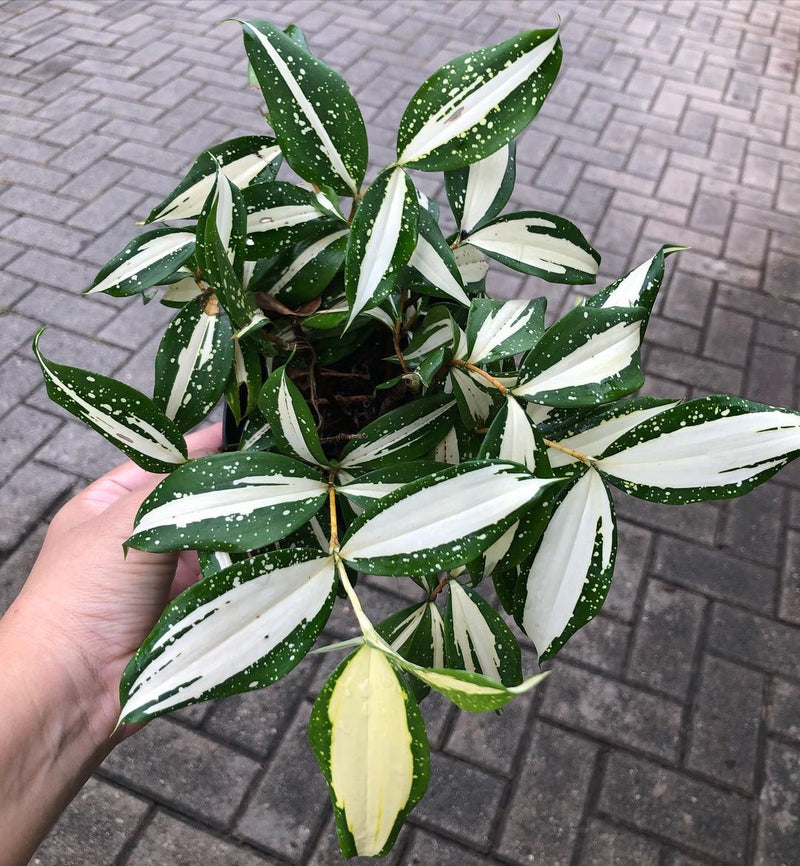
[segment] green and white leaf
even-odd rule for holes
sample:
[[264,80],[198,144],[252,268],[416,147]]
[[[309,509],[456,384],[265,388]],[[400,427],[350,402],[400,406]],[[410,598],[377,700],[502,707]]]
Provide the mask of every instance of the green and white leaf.
[[202,280],[196,280],[194,276],[190,274],[188,268],[184,266],[176,273],[186,273],[187,275],[168,285],[161,299],[162,304],[169,307],[180,308],[193,299],[210,290],[210,286]]
[[573,309],[551,327],[523,361],[519,369],[519,384],[512,389],[515,395],[524,399],[550,406],[572,408],[620,399],[643,385],[639,351],[643,311],[639,308],[594,309],[581,306]]
[[286,675],[312,648],[330,614],[334,603],[336,571],[332,556],[320,556],[317,551],[296,549],[274,552],[238,562],[190,587],[168,605],[152,632],[126,668],[121,684],[121,722],[142,722],[189,704],[264,687]]
[[487,383],[484,378],[458,366],[453,366],[449,372],[446,385],[452,386],[452,392],[456,399],[462,420],[465,425],[469,429],[485,426],[496,405],[499,393],[497,389]]
[[427,786],[429,767],[429,753],[424,723],[415,700],[387,656],[380,650],[365,644],[341,664],[330,677],[315,702],[309,727],[309,735],[314,752],[329,785],[341,850],[346,857],[383,855],[390,849],[407,815],[421,798]]
[[287,162],[304,180],[333,188],[338,194],[355,195],[358,191],[366,169],[368,156],[367,135],[362,116],[346,82],[340,75],[296,44],[293,38],[264,20],[242,21],[245,48],[267,103],[270,121]]
[[125,545],[154,552],[203,548],[239,552],[258,549],[283,538],[313,516],[327,499],[328,487],[317,472],[299,461],[281,455],[251,451],[241,451],[228,454],[218,454],[192,460],[174,471],[145,499],[136,517],[133,534]]
[[345,288],[351,310],[348,325],[368,306],[375,306],[392,291],[400,273],[413,253],[417,239],[419,206],[413,184],[401,167],[384,171],[367,190],[360,202],[355,214],[350,233],[345,265]]
[[233,365],[234,355],[234,344],[229,318],[215,303],[206,304],[189,301],[169,324],[160,343],[155,364],[154,402],[181,431],[185,432],[207,417],[222,396]]
[[466,167],[445,173],[445,187],[450,206],[458,224],[460,233],[468,234],[498,216],[507,203],[513,190],[516,174],[516,144],[513,140],[487,157]]
[[43,328],[36,335],[33,342],[33,350],[42,370],[48,397],[101,434],[145,470],[153,472],[169,472],[187,460],[187,447],[180,430],[148,397],[130,386],[93,372],[52,362],[44,357],[38,347]]
[[519,598],[520,623],[526,634],[533,640],[542,661],[552,657],[572,634],[588,622],[602,606],[611,582],[616,552],[616,528],[613,505],[609,492],[598,472],[590,468],[567,491],[555,508],[535,553]]
[[260,451],[269,451],[274,447],[275,441],[271,433],[270,425],[257,407],[246,420],[241,435],[238,450],[245,451],[255,450]]
[[427,601],[405,608],[393,614],[377,626],[377,631],[394,651],[413,663],[426,667],[445,668],[445,629],[444,622],[435,603]]
[[241,423],[244,417],[249,417],[254,412],[262,385],[263,374],[261,357],[257,347],[250,340],[244,339],[232,340],[233,346],[233,357],[231,373],[226,389],[226,401],[232,412],[237,423]]
[[345,496],[351,504],[355,505],[357,514],[366,507],[370,507],[374,502],[410,483],[445,468],[443,464],[432,460],[408,460],[396,464],[377,469],[354,478],[345,470],[337,473],[337,491]]
[[462,283],[468,293],[472,294],[483,291],[489,268],[487,260],[480,250],[468,243],[461,243],[453,251],[454,259],[458,268]]
[[273,179],[281,160],[281,152],[276,140],[268,136],[243,136],[209,148],[199,155],[184,179],[164,200],[153,209],[145,221],[149,223],[162,220],[192,219],[199,216],[203,206],[214,185],[218,167],[238,189],[244,189],[255,179],[264,173],[271,174]]
[[[422,277],[426,284],[436,290],[433,294],[443,295],[465,305],[469,306],[469,299],[463,290],[461,276],[452,251],[433,216],[423,208],[419,209],[419,233],[415,248],[407,264]],[[421,286],[418,291],[424,291]]]
[[614,441],[596,463],[597,468],[612,484],[639,498],[675,504],[739,496],[766,480],[800,453],[800,414],[726,395],[714,395],[674,406],[641,423]]
[[546,301],[543,297],[533,300],[492,300],[488,298],[475,298],[471,302],[466,331],[467,341],[467,362],[473,364],[486,364],[524,352],[532,348],[541,338],[545,331],[544,320]]
[[265,290],[289,305],[299,305],[319,296],[322,291],[327,287],[344,262],[347,245],[348,230],[340,229],[320,237],[308,239],[297,246],[291,259],[285,267],[276,271]]
[[197,553],[200,570],[203,578],[216,574],[233,565],[234,561],[239,561],[247,555],[241,554],[233,554],[223,551],[209,551],[199,550]]
[[491,257],[515,270],[541,277],[550,282],[574,284],[594,283],[599,268],[600,256],[589,244],[577,227],[564,218],[547,213],[532,211],[524,211],[501,217],[468,235],[468,242]]
[[190,259],[195,250],[195,232],[176,228],[160,228],[143,233],[130,242],[100,270],[91,287],[87,290],[86,294],[105,292],[115,297],[125,297],[142,293],[147,289],[161,284]]
[[417,366],[441,349],[451,350],[454,354],[461,343],[463,333],[455,323],[450,312],[445,305],[437,305],[428,311],[423,326],[416,331],[408,346],[403,352],[406,363]]
[[495,416],[478,453],[481,459],[497,459],[519,463],[535,474],[544,477],[552,476],[547,448],[539,431],[515,398],[507,394],[503,405]]
[[494,46],[478,50],[454,59],[436,72],[419,88],[406,109],[400,124],[397,141],[398,163],[426,171],[443,171],[461,168],[486,158],[516,137],[538,112],[556,77],[561,63],[561,49],[557,30],[530,30]]

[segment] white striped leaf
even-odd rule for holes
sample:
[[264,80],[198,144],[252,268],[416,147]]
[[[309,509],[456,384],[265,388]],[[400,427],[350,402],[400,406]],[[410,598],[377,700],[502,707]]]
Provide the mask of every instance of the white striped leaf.
[[441,463],[451,465],[455,465],[461,462],[458,432],[457,427],[453,425],[439,444],[434,449],[433,456],[435,460]]
[[218,168],[222,170],[226,177],[240,189],[244,189],[255,179],[264,180],[266,175],[271,181],[277,172],[281,159],[281,153],[276,141],[268,136],[243,136],[211,147],[199,155],[184,179],[165,199],[152,210],[145,223],[163,220],[191,219],[199,216],[203,206],[214,185]]
[[[667,409],[677,405],[677,401],[646,397],[638,397],[616,403],[597,412],[591,412],[574,422],[563,425],[559,433],[548,432],[547,438],[572,451],[590,458],[597,458],[617,439],[635,426]],[[572,474],[583,470],[584,463],[574,456],[562,450],[552,447],[547,451],[550,464],[559,474]]]
[[714,395],[674,406],[643,422],[615,440],[596,462],[597,469],[614,485],[635,496],[653,501],[675,504],[739,496],[766,480],[800,453],[800,414],[726,395]]
[[247,213],[246,227],[247,235],[246,255],[248,259],[270,259],[282,252],[289,250],[298,242],[312,236],[319,236],[343,227],[340,220],[331,217],[322,211],[314,193],[287,182],[275,181],[267,184],[255,184],[246,189],[243,194]]
[[242,21],[245,49],[256,75],[269,111],[269,119],[287,162],[299,175],[309,182],[330,187],[340,194],[355,195],[358,191],[366,170],[368,154],[366,129],[359,108],[346,83],[340,75],[295,43],[292,37],[265,21]]
[[128,664],[121,681],[121,722],[144,722],[186,705],[265,687],[287,674],[309,652],[328,618],[334,604],[336,571],[333,558],[312,550],[296,549],[269,553],[238,562],[190,587],[167,606],[150,635]]
[[420,87],[405,110],[398,132],[397,149],[399,164],[429,171],[441,171],[457,169],[486,158],[517,136],[538,112],[556,77],[561,63],[561,49],[557,30],[525,31],[495,46],[481,49],[454,59],[436,72]]
[[415,281],[415,287],[420,293],[437,295],[447,297],[468,306],[470,301],[463,289],[460,273],[451,249],[444,237],[434,217],[423,208],[419,209],[419,233],[414,251],[407,265],[422,278],[423,283],[419,286],[419,280]]
[[356,505],[360,511],[372,505],[376,499],[380,499],[408,484],[444,468],[443,464],[433,460],[408,460],[397,464],[384,467],[354,478],[347,471],[342,471],[337,474],[339,485],[336,489],[347,498],[349,502]]
[[566,219],[547,213],[532,211],[524,211],[501,217],[468,235],[468,242],[491,257],[515,270],[538,276],[550,282],[574,284],[594,283],[599,266],[600,256],[589,244],[577,227]]
[[329,462],[324,453],[311,411],[297,387],[286,374],[286,367],[283,366],[273,372],[263,387],[259,400],[259,407],[270,425],[271,433],[281,451],[316,466],[327,466]]
[[155,365],[154,402],[181,431],[185,432],[207,417],[222,396],[233,365],[234,355],[234,343],[229,318],[219,307],[213,295],[206,303],[189,301],[168,326],[159,345]]
[[616,550],[616,528],[613,505],[609,492],[600,475],[594,469],[590,469],[571,486],[556,506],[535,552],[524,583],[518,586],[519,597],[517,601],[520,624],[537,648],[540,662],[552,657],[572,634],[594,617],[604,602],[612,579]]
[[328,498],[328,486],[313,469],[293,459],[281,455],[251,451],[196,458],[173,471],[144,501],[137,514],[133,534],[125,544],[138,549],[158,552],[201,548],[245,553],[282,539],[313,516]]
[[489,156],[464,168],[445,173],[445,186],[448,199],[461,233],[468,234],[498,216],[507,203],[513,190],[516,174],[516,143],[512,141]]
[[455,567],[471,561],[496,540],[520,514],[533,503],[553,481],[535,478],[516,464],[484,461],[468,461],[421,479],[389,494],[355,520],[342,544],[341,557],[352,567],[368,573],[393,575],[426,574]]
[[429,309],[422,326],[415,332],[411,341],[403,352],[406,363],[416,366],[441,349],[455,353],[460,330],[454,321],[448,308],[443,305],[438,305]]
[[187,460],[187,447],[180,430],[148,397],[130,386],[93,372],[52,362],[44,357],[38,346],[43,329],[36,334],[33,343],[33,350],[42,370],[48,397],[101,434],[142,468],[152,472],[169,472]]
[[[192,275],[186,275],[168,285],[161,299],[161,303],[165,306],[176,308],[181,308],[189,301],[210,290],[210,286],[202,280],[198,280]],[[187,268],[183,267],[176,273],[183,274],[188,272]]]
[[367,307],[375,306],[393,290],[401,271],[413,253],[417,237],[419,208],[413,184],[401,167],[383,171],[368,189],[358,205],[350,232],[345,267],[345,288],[351,310],[348,325]]
[[174,228],[160,228],[143,233],[130,242],[100,270],[91,287],[87,290],[86,294],[103,292],[116,297],[125,297],[139,294],[152,287],[163,283],[190,259],[195,250],[195,232]]
[[429,453],[441,440],[452,425],[455,413],[455,401],[447,395],[441,394],[422,397],[389,412],[363,428],[360,432],[360,438],[349,443],[341,454],[340,463],[342,467],[376,467],[398,462],[417,459]]
[[462,283],[471,295],[485,290],[485,279],[489,269],[487,259],[480,250],[468,243],[460,243],[453,251],[454,259],[458,268]]
[[547,330],[543,337],[524,359],[519,369],[519,383],[511,392],[518,397],[550,406],[572,408],[591,405],[618,399],[641,387],[643,379],[640,363],[641,322],[644,311],[638,308],[593,309],[581,306],[572,310]]
[[207,551],[199,550],[197,553],[200,570],[203,578],[216,574],[233,565],[234,561],[238,562],[247,556],[244,554],[234,554],[223,551]]
[[289,306],[298,306],[318,296],[330,283],[343,264],[346,252],[348,229],[338,229],[318,238],[312,238],[300,243],[294,250],[292,257],[286,266],[274,272],[262,290],[274,295]]
[[238,450],[245,451],[270,451],[274,447],[275,441],[271,433],[270,425],[257,407],[245,421],[239,441]]
[[485,426],[494,409],[499,398],[499,391],[481,376],[461,367],[453,366],[448,375],[447,383],[451,388],[457,402],[461,418],[467,429],[472,429]]
[[365,644],[342,663],[329,678],[315,702],[309,726],[309,737],[318,762],[328,782],[341,850],[345,857],[383,855],[389,851],[407,815],[422,797],[427,786],[429,767],[429,753],[424,723],[416,702],[398,672],[382,651]]
[[504,403],[493,419],[492,423],[484,438],[479,453],[480,459],[498,459],[520,463],[530,471],[542,477],[552,476],[546,447],[540,433],[515,398],[507,394]]
[[447,667],[480,673],[507,686],[518,685],[522,680],[521,653],[519,645],[505,621],[478,593],[452,579],[448,584],[449,594],[444,620],[445,626]]
[[542,298],[531,300],[492,300],[488,298],[472,299],[466,328],[467,342],[467,362],[473,364],[486,364],[524,352],[533,347],[545,332],[544,320],[546,300]]
[[257,348],[250,340],[244,339],[232,340],[233,348],[232,368],[225,392],[226,401],[238,425],[245,418],[250,416],[255,410],[262,384],[263,377],[261,356]]

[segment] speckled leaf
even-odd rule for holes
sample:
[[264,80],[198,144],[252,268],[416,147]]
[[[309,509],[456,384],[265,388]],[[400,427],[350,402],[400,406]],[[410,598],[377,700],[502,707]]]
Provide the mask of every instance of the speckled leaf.
[[592,248],[578,229],[566,219],[547,213],[532,211],[523,211],[501,217],[468,235],[468,243],[496,260],[515,270],[541,277],[549,282],[575,284],[594,283],[600,261],[600,255]]
[[429,752],[424,723],[416,701],[387,656],[378,649],[365,644],[338,666],[326,683],[315,702],[309,726],[309,737],[316,757],[329,785],[341,850],[346,857],[383,855],[390,850],[406,817],[426,791],[429,769]]
[[589,469],[566,492],[556,506],[532,559],[525,582],[518,585],[520,623],[526,634],[534,641],[541,662],[552,657],[572,634],[593,618],[605,600],[613,574],[616,551],[616,527],[613,505],[609,492],[600,475],[593,469]]
[[225,394],[227,404],[233,414],[238,425],[244,418],[250,416],[255,409],[263,382],[262,362],[260,354],[256,346],[250,340],[246,339],[233,340],[233,354],[232,367]]
[[44,357],[38,346],[43,329],[34,337],[33,350],[42,370],[48,397],[101,434],[142,468],[152,472],[170,472],[187,459],[186,444],[179,429],[148,397],[130,386],[93,372],[52,362]]
[[268,136],[243,136],[209,148],[199,155],[184,179],[162,202],[153,209],[145,221],[149,223],[162,220],[192,219],[199,216],[204,203],[213,188],[219,166],[229,180],[240,189],[244,189],[256,178],[263,179],[265,174],[273,180],[281,161],[281,152],[276,140]]
[[455,567],[471,561],[496,540],[508,527],[553,482],[535,478],[516,464],[493,461],[467,461],[414,482],[383,498],[355,520],[342,544],[341,556],[350,566],[368,573],[389,575],[426,574]]
[[180,309],[189,301],[210,290],[210,286],[201,279],[196,279],[189,269],[192,263],[190,260],[186,265],[180,268],[176,273],[181,275],[180,279],[168,284],[160,301],[164,306]]
[[486,258],[480,250],[467,243],[462,243],[453,250],[454,259],[458,268],[465,290],[469,295],[485,292],[485,279],[488,273],[489,266]]
[[169,604],[145,642],[126,667],[120,689],[122,722],[142,722],[187,705],[268,686],[288,673],[301,661],[315,642],[331,612],[335,597],[335,566],[332,556],[320,556],[319,551],[297,549],[273,552],[238,562],[190,587]]
[[556,78],[561,62],[561,48],[556,29],[524,32],[495,46],[481,49],[458,57],[434,73],[417,91],[405,111],[399,127],[397,142],[398,163],[430,172],[458,169],[486,158],[517,136],[538,112]]
[[285,366],[274,371],[265,384],[259,398],[259,408],[269,423],[278,448],[285,453],[317,466],[326,466],[329,462],[324,453],[311,411],[297,387],[286,374]]
[[265,21],[255,20],[242,23],[245,48],[262,90],[269,112],[270,121],[287,162],[305,180],[333,188],[338,194],[355,195],[363,179],[368,157],[367,135],[362,116],[346,82],[340,75],[305,50],[299,49],[292,37]]
[[302,242],[294,249],[292,257],[285,267],[276,270],[262,290],[275,296],[286,305],[294,308],[318,296],[326,288],[343,264],[347,247],[347,238],[349,233],[347,229],[336,229],[335,231]]
[[337,491],[344,495],[350,503],[356,505],[358,514],[364,507],[370,507],[374,502],[410,483],[445,468],[443,464],[433,460],[404,460],[403,462],[377,469],[354,478],[345,470],[336,474],[339,485]]
[[417,238],[419,206],[413,185],[402,168],[385,170],[367,190],[359,204],[352,223],[345,264],[345,288],[351,310],[348,325],[367,307],[376,305],[392,291],[401,271],[414,251]]
[[424,208],[419,209],[419,233],[414,251],[407,265],[422,278],[422,284],[416,279],[414,288],[421,293],[447,297],[469,306],[469,299],[463,290],[461,276],[451,249],[444,237],[434,217]]
[[221,551],[209,551],[197,550],[198,562],[202,577],[205,578],[218,573],[229,567],[233,564],[247,558],[247,554],[233,554],[229,552]]
[[257,407],[246,420],[243,427],[239,443],[238,450],[245,451],[251,450],[262,451],[271,451],[276,441],[272,435],[269,423]]
[[468,429],[484,427],[494,411],[500,399],[500,392],[481,376],[461,367],[455,366],[450,369],[447,381],[452,388],[452,392],[456,399],[462,421]]
[[417,366],[440,349],[445,349],[452,355],[457,349],[460,341],[461,331],[456,325],[448,308],[443,305],[438,305],[429,309],[422,327],[417,330],[408,346],[403,352],[406,362],[413,366]]
[[471,301],[466,330],[467,340],[467,362],[473,364],[486,364],[524,352],[532,348],[544,334],[545,328],[544,320],[546,301],[543,297],[532,300],[519,299],[511,300],[494,300],[487,298],[476,298]]
[[635,496],[653,501],[675,504],[734,497],[744,494],[770,477],[800,453],[800,414],[726,395],[714,395],[674,406],[641,423],[618,438],[605,450],[596,465],[610,483]]
[[174,228],[160,228],[143,233],[130,242],[100,270],[92,285],[85,293],[90,294],[103,292],[116,297],[125,297],[142,293],[147,289],[161,284],[190,259],[195,250],[195,232]]
[[329,489],[316,471],[294,459],[275,454],[249,451],[213,455],[192,460],[177,469],[146,498],[137,514],[133,534],[126,544],[137,549],[158,552],[201,548],[239,552],[254,550],[279,540],[307,521],[327,499]]
[[229,318],[213,298],[206,303],[189,301],[168,326],[163,336],[156,356],[155,369],[154,402],[181,431],[185,432],[207,417],[221,398],[233,364],[234,346]]
[[503,405],[495,416],[483,440],[479,454],[480,459],[498,459],[520,463],[530,471],[541,477],[548,477],[552,476],[546,447],[540,433],[514,397],[507,395]]
[[592,405],[618,399],[641,387],[643,379],[640,363],[641,322],[644,311],[638,308],[617,308],[599,309],[580,307],[573,309],[547,330],[543,337],[524,359],[519,369],[519,384],[511,391],[518,397],[550,406],[571,408]]
[[510,198],[514,186],[516,173],[516,143],[512,141],[487,157],[467,167],[445,173],[445,187],[450,206],[458,224],[460,233],[468,234],[498,216]]

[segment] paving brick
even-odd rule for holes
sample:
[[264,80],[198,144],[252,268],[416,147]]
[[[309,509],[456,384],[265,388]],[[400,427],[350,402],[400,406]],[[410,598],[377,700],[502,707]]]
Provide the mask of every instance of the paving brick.
[[727,792],[642,759],[613,751],[608,760],[598,805],[602,811],[624,823],[688,847],[719,861],[745,864],[749,802],[742,796]]
[[800,741],[800,687],[797,683],[775,677],[767,704],[767,723],[769,730],[789,739]]
[[3,497],[0,501],[0,551],[10,550],[26,537],[42,515],[48,512],[53,505],[72,488],[74,481],[73,477],[35,462],[30,462],[22,465],[3,485]]
[[5,482],[33,453],[37,451],[59,426],[61,422],[52,416],[26,406],[17,406],[0,420],[0,482]]
[[789,530],[787,534],[786,558],[781,575],[781,588],[779,614],[782,619],[800,625],[800,532]]
[[800,651],[800,628],[784,624],[723,604],[715,604],[708,642],[709,649],[727,657],[767,672],[796,676],[796,660]]
[[14,355],[10,355],[0,366],[0,379],[3,383],[3,387],[0,391],[0,417],[17,405],[38,385],[42,384],[42,375],[38,364],[31,360]]
[[779,561],[782,534],[781,525],[785,496],[784,491],[776,484],[766,484],[751,492],[747,497],[735,500],[728,506],[727,519],[721,547],[744,558],[753,559],[768,565],[777,565]]
[[747,385],[744,395],[770,405],[791,406],[794,401],[794,385],[797,363],[796,355],[777,351],[768,347],[756,346],[753,352],[747,375]]
[[737,366],[744,366],[747,358],[753,327],[753,318],[749,316],[719,307],[715,307],[712,311],[711,318],[705,336],[704,354],[710,358],[729,364]]
[[[706,544],[713,543],[719,518],[719,503],[698,503],[678,508],[657,503],[651,503],[628,496],[615,496],[615,504],[618,515],[628,520],[655,530],[667,529],[672,533],[696,543]],[[659,388],[660,396],[681,396],[676,389]]]
[[702,671],[700,687],[695,701],[686,766],[720,782],[750,791],[753,787],[757,757],[759,726],[765,677],[757,672],[712,656],[706,656]]
[[672,167],[668,167],[664,173],[658,191],[658,197],[678,204],[689,205],[693,201],[699,180],[695,173]]
[[800,821],[798,817],[800,810],[800,750],[770,741],[767,746],[766,776],[759,801],[759,815],[757,845],[755,862],[762,863],[790,864],[796,858],[800,845]]
[[427,866],[432,863],[442,866],[491,866],[504,862],[483,854],[479,854],[469,850],[455,842],[450,841],[421,830],[415,830],[409,847],[405,853],[402,862],[408,866]]
[[40,524],[35,527],[30,528],[28,533],[17,548],[5,561],[0,567],[0,616],[6,611],[19,592],[31,570],[41,548],[46,529],[45,524]]
[[582,866],[659,866],[660,845],[654,841],[598,819],[592,819],[588,824],[582,843],[580,856],[578,862]]

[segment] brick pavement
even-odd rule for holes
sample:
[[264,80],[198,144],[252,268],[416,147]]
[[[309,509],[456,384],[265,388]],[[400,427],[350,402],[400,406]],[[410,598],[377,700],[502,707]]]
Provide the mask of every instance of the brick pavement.
[[[418,82],[451,56],[563,16],[565,64],[554,92],[520,147],[516,203],[562,213],[577,222],[603,256],[602,285],[668,241],[690,244],[693,250],[671,260],[670,277],[649,330],[647,391],[670,396],[729,391],[796,407],[800,309],[800,103],[797,86],[800,4],[795,0],[604,0],[547,2],[374,0],[90,2],[83,0],[6,0],[0,7],[0,267],[0,484],[0,605],[8,605],[30,566],[49,516],[69,492],[118,460],[114,450],[47,402],[28,346],[39,322],[50,322],[45,344],[51,357],[114,374],[147,388],[159,329],[170,314],[165,308],[74,297],[133,231],[132,221],[168,190],[199,150],[230,135],[260,131],[256,95],[247,88],[240,36],[222,17],[259,15],[304,26],[316,51],[347,76],[359,97],[370,131],[374,166],[390,160],[394,124]],[[424,704],[434,749],[431,789],[402,834],[391,864],[791,864],[800,850],[800,474],[797,465],[741,501],[673,509],[617,497],[622,539],[617,577],[603,614],[565,647],[546,686],[497,716],[468,716],[431,699]],[[267,691],[181,712],[151,725],[111,756],[43,844],[33,862],[43,865],[338,864],[323,784],[304,737],[310,702],[332,660],[305,661],[290,678]],[[574,303],[568,291],[510,275],[498,287],[503,295],[544,292],[556,312]],[[397,601],[374,579],[364,597],[371,612]],[[353,624],[343,613],[331,623],[330,634],[349,635]]]

